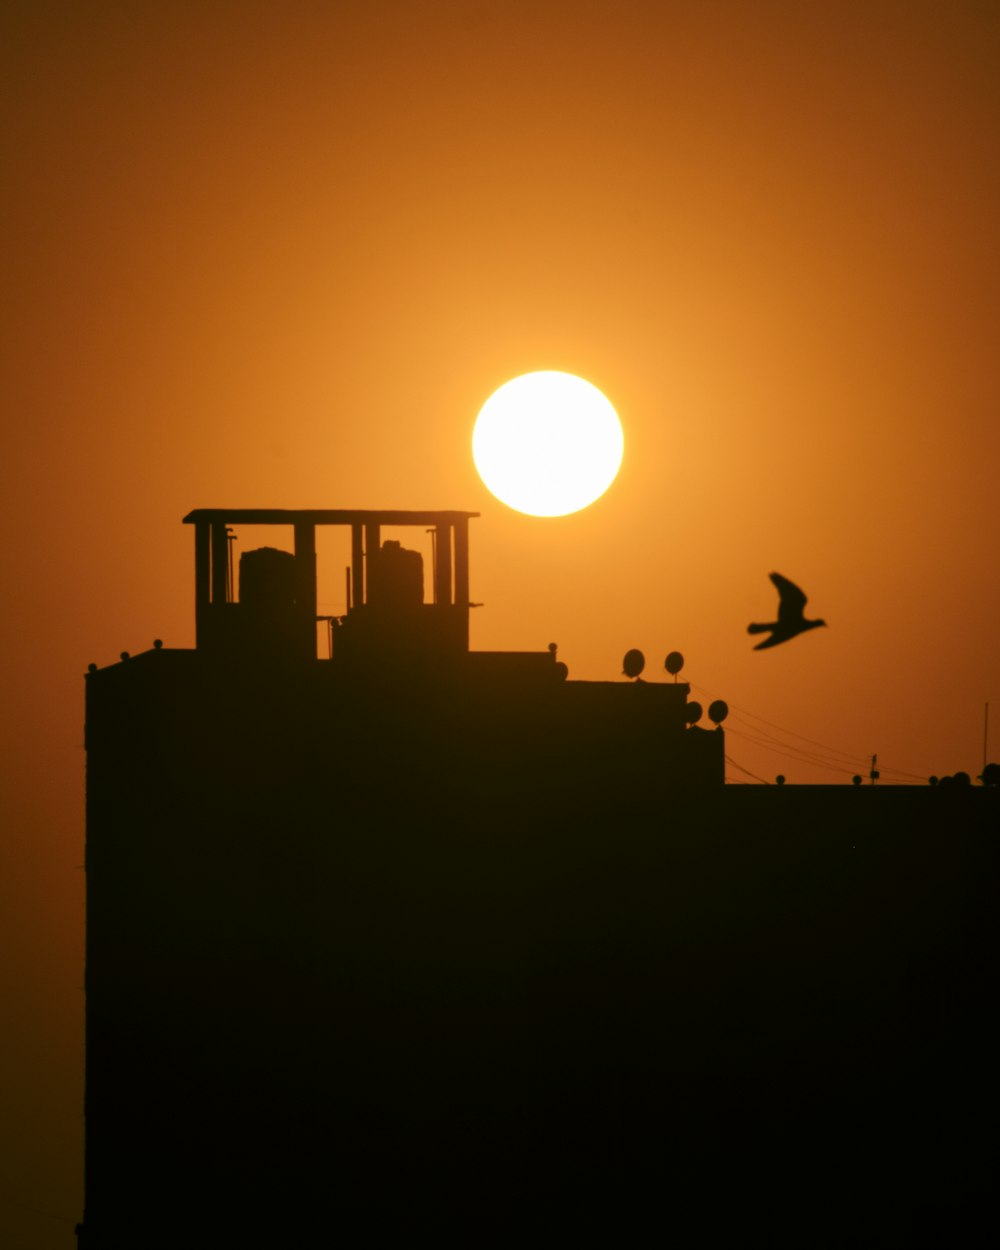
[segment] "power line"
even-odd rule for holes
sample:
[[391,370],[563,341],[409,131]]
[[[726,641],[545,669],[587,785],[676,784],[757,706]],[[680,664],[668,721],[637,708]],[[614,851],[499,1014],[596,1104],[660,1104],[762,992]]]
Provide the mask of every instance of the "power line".
[[[834,748],[767,720],[745,709],[737,707],[730,703],[730,711],[735,711],[740,715],[750,720],[755,721],[788,736],[794,737],[819,748],[828,754],[835,755],[852,762],[867,762],[868,756],[857,753],[847,752]],[[695,689],[712,698],[720,697],[710,691],[696,685]]]
[[[746,710],[730,704],[730,713],[736,713],[737,726],[727,723],[726,731],[773,752],[800,763],[807,763],[836,772],[851,774],[863,773],[868,767],[871,755],[847,752],[788,729]],[[909,781],[926,781],[924,777],[902,769],[882,767],[881,775]],[[806,749],[786,740],[791,737],[818,749],[822,754]],[[718,697],[715,693],[692,683],[692,688],[708,698]],[[749,722],[745,730],[738,728],[741,719]],[[769,733],[769,729],[784,735],[784,739]]]
[[728,754],[724,756],[726,762],[741,772],[752,778],[761,784],[771,784],[738,763]]
[[775,746],[772,742],[750,734],[743,733],[727,724],[726,729],[727,735],[732,735],[762,747],[774,754],[780,755],[799,763],[808,763],[835,772],[849,775],[858,771],[837,763],[832,763],[815,755]]

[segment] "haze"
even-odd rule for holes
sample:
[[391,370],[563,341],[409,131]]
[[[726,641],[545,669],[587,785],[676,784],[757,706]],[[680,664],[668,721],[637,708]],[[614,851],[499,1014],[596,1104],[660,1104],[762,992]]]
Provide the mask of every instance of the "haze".
[[[5,582],[2,854],[5,996],[13,1017],[0,1032],[0,1064],[10,1142],[0,1178],[0,1226],[18,1247],[69,1247],[81,1197],[83,865],[83,671],[163,638],[168,646],[193,645],[191,508],[221,506],[479,509],[472,537],[473,647],[536,650],[555,640],[573,678],[617,679],[627,649],[641,647],[654,680],[668,651],[682,650],[694,691],[844,753],[839,772],[776,752],[727,723],[732,780],[845,781],[877,751],[884,782],[982,768],[984,703],[999,710],[997,548],[1000,55],[997,10],[981,4],[555,4],[409,4],[146,6],[13,5],[4,19],[5,136],[3,517]],[[524,517],[492,499],[471,459],[471,426],[484,400],[507,378],[541,368],[585,376],[613,402],[625,427],[626,457],[612,490],[588,510],[558,520]],[[799,583],[830,628],[754,654],[746,623],[774,618],[773,569]]]

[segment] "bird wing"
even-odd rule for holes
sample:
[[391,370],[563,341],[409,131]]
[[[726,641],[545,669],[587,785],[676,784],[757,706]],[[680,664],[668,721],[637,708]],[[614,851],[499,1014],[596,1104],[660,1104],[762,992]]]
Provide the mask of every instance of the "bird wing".
[[770,578],[778,591],[779,597],[778,620],[782,623],[801,620],[805,606],[807,602],[807,597],[799,587],[780,574],[772,572]]

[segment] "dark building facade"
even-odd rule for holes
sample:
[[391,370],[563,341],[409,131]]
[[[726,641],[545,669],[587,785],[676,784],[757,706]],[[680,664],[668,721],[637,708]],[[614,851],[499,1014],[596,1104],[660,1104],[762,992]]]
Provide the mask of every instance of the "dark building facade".
[[[981,1181],[969,1107],[986,1107],[991,1033],[982,985],[995,950],[995,795],[976,791],[723,787],[723,730],[695,726],[684,682],[571,682],[553,647],[533,654],[469,651],[468,512],[194,511],[196,649],[157,648],[88,674],[86,1204],[80,1247],[371,1245],[419,1236],[461,1246],[591,1236],[607,1241],[652,1218],[663,1233],[725,1224],[808,1227],[873,1210],[874,1228],[908,1219],[903,1194],[933,1183],[923,1220],[974,1208]],[[316,526],[349,526],[348,611],[330,623],[329,656],[317,659]],[[230,567],[228,526],[289,525],[294,549],[258,548]],[[383,530],[410,526],[433,532],[433,569]],[[933,1145],[942,1135],[965,1144],[944,1159]]]

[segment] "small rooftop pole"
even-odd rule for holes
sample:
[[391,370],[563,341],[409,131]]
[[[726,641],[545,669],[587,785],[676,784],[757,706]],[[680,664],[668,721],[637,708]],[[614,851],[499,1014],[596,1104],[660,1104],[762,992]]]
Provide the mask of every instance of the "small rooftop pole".
[[437,574],[438,538],[438,531],[437,527],[432,527],[425,530],[425,532],[431,535],[431,554],[432,570],[431,583],[433,590],[433,596],[432,601],[436,603],[437,599],[438,578]]
[[231,603],[235,601],[234,590],[234,577],[233,544],[236,539],[236,534],[232,527],[226,525],[226,531],[228,546],[228,572],[227,601]]
[[220,611],[228,601],[229,575],[229,558],[228,527],[221,519],[213,521],[211,528],[211,599],[213,607]]
[[989,704],[987,700],[985,704],[984,715],[984,729],[983,752],[983,769],[985,772],[988,762],[988,724]]

